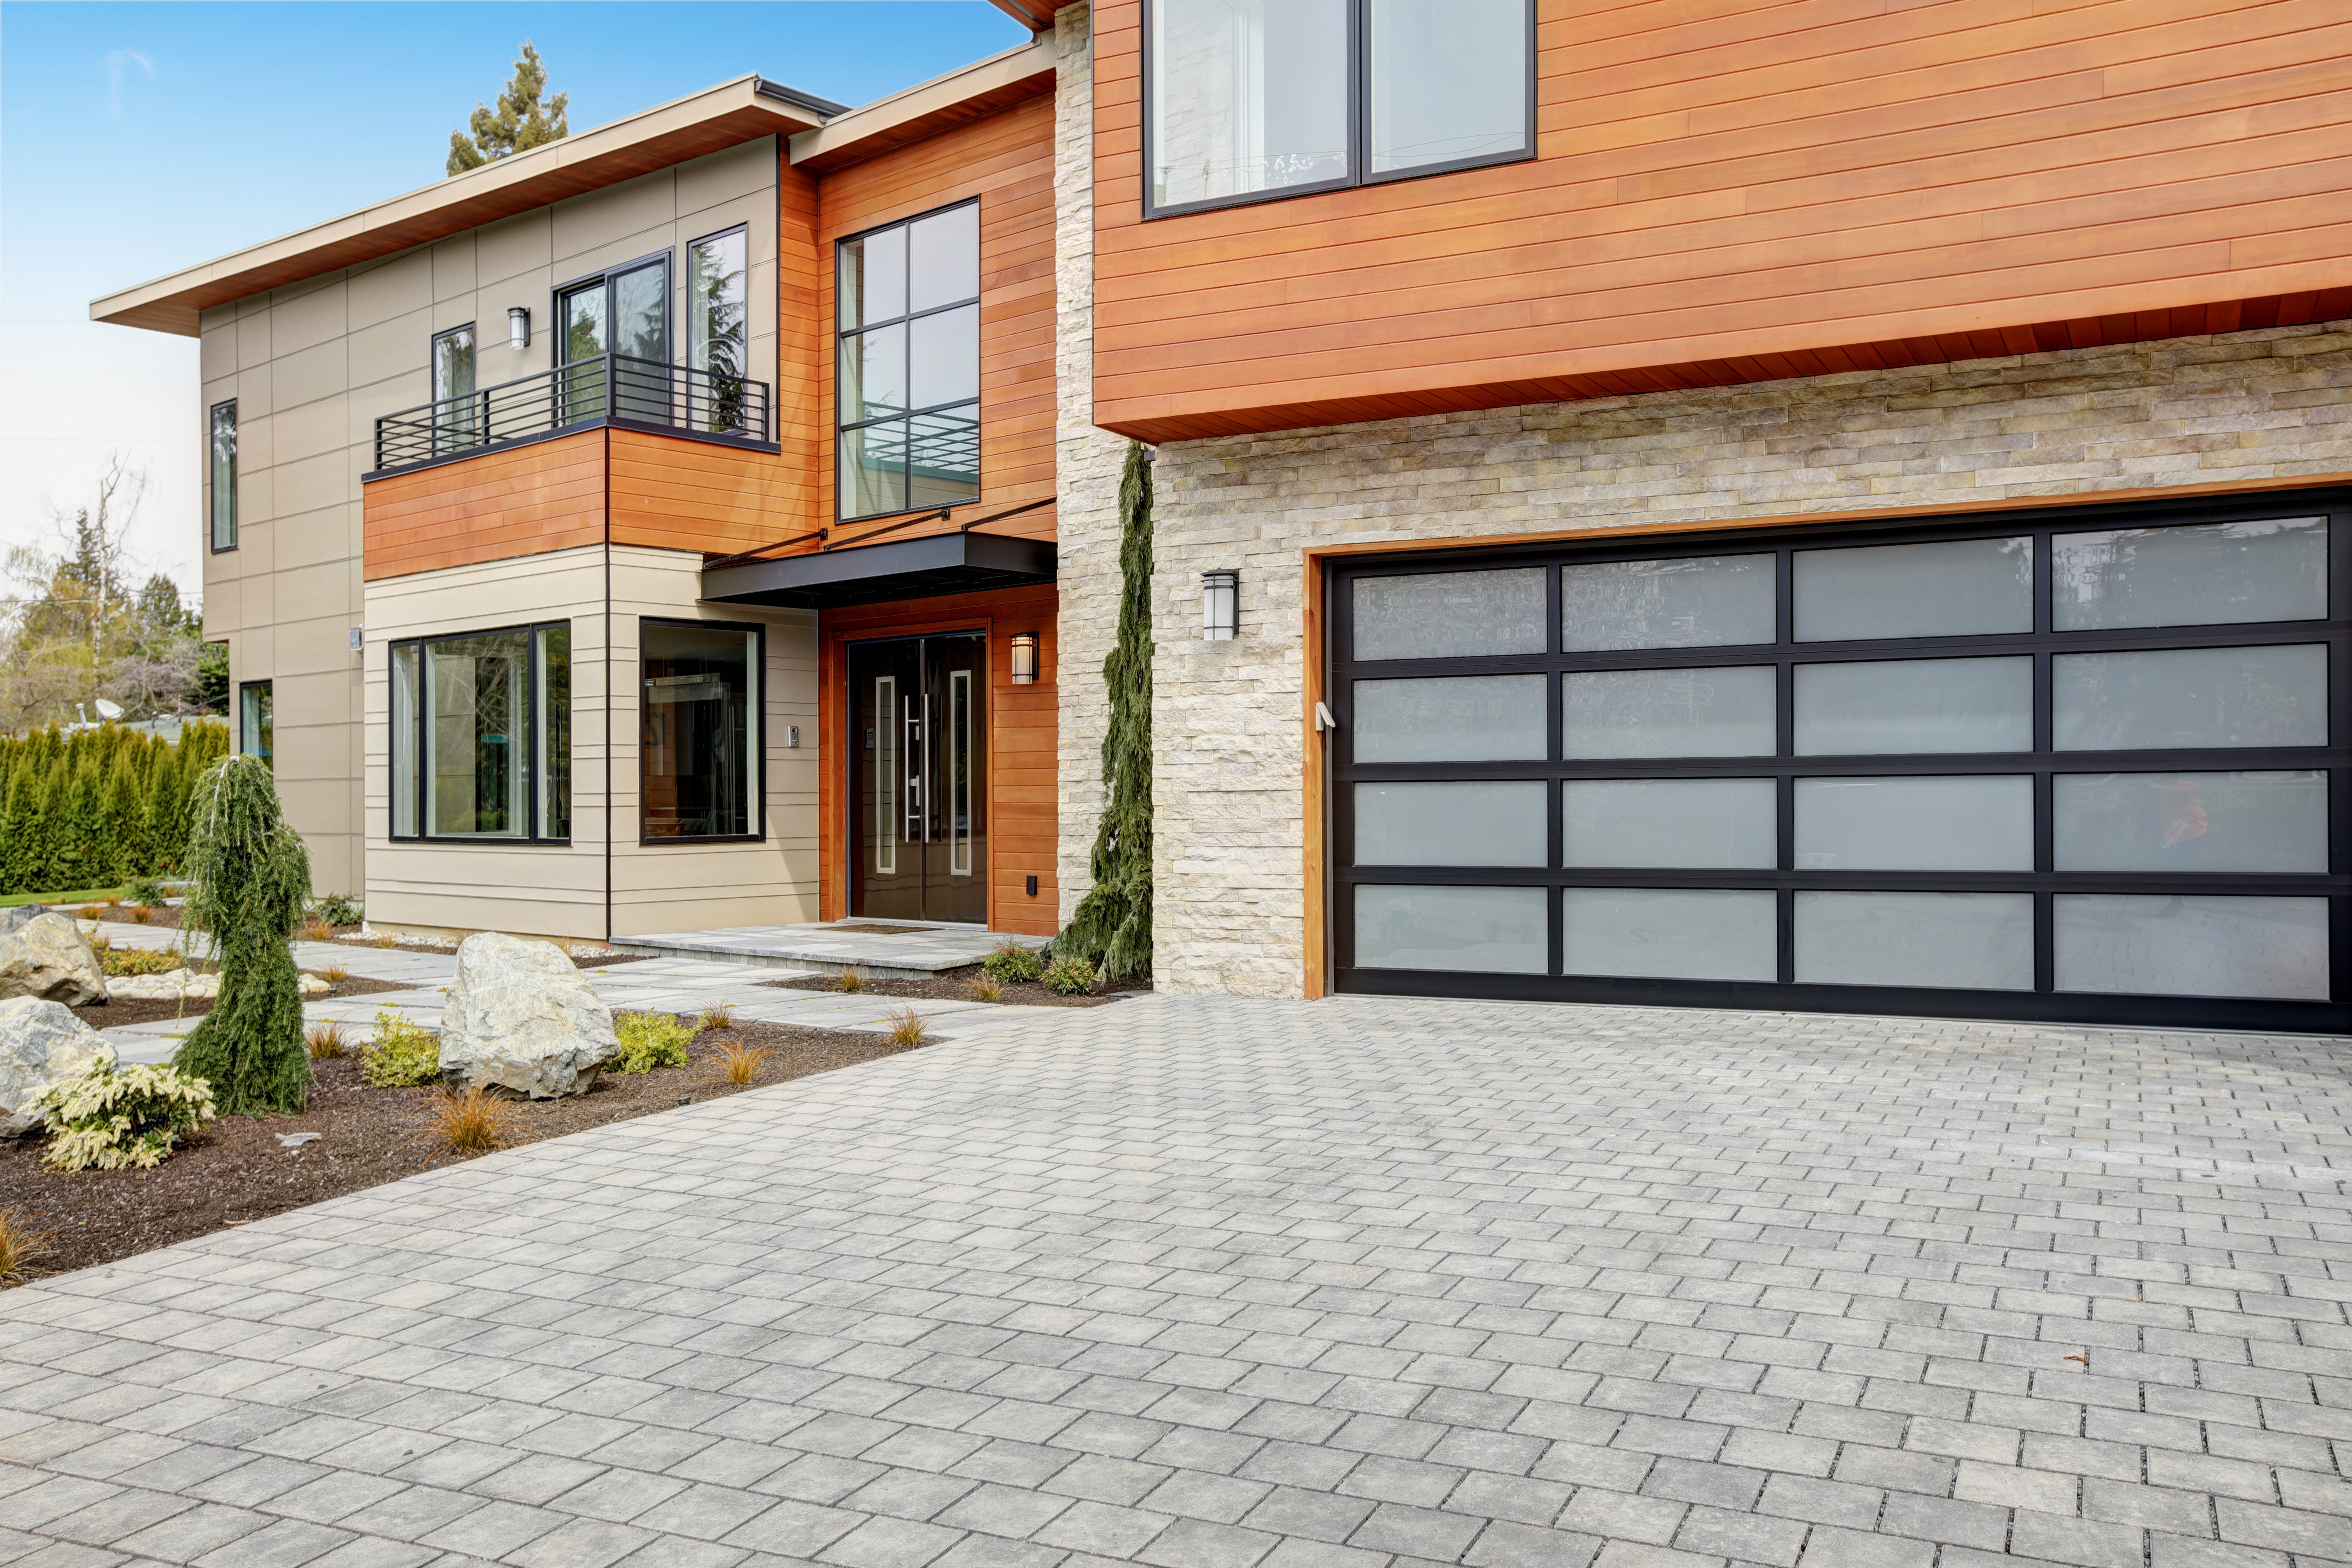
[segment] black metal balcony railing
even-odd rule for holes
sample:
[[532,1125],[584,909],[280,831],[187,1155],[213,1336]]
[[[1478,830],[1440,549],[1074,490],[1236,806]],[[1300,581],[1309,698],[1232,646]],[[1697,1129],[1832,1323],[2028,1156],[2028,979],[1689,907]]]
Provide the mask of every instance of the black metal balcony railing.
[[734,374],[608,353],[380,417],[375,423],[374,468],[379,472],[601,423],[642,427],[727,441],[765,443],[770,439],[769,384]]

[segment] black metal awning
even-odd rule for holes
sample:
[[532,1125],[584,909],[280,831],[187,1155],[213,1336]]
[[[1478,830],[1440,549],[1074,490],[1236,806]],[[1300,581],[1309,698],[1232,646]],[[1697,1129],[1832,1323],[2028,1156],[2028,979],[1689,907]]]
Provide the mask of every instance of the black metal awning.
[[709,602],[823,608],[1054,582],[1055,575],[1055,542],[967,531],[709,567],[702,574],[701,598]]

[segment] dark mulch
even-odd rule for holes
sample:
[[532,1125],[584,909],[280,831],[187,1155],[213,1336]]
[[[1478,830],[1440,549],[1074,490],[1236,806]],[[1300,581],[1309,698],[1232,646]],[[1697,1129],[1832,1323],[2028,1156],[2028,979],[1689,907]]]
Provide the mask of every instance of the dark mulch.
[[[971,985],[983,972],[977,964],[946,971],[926,980],[865,978],[858,994],[895,998],[971,1000]],[[1041,982],[1006,983],[1001,1001],[1007,1005],[1050,1006],[1097,1006],[1122,994],[1150,990],[1149,981],[1115,979],[1104,984],[1097,994],[1068,996],[1055,994]],[[831,992],[840,990],[837,977],[832,975],[812,975],[764,983],[774,988]]]
[[[133,912],[134,905],[96,905],[95,918],[102,923],[143,924],[159,929],[177,930],[181,925],[184,911],[182,906],[145,906],[146,920],[141,920]],[[68,904],[49,906],[54,909],[79,918],[91,906]]]
[[[318,1062],[309,1109],[299,1116],[278,1119],[220,1118],[155,1171],[57,1173],[39,1163],[47,1141],[37,1136],[0,1142],[0,1193],[33,1232],[49,1233],[48,1248],[24,1273],[28,1279],[100,1264],[460,1161],[436,1145],[429,1116],[438,1088],[391,1089],[366,1086],[352,1058]],[[603,1074],[591,1092],[553,1101],[509,1100],[509,1147],[675,1108],[683,1097],[700,1101],[740,1092],[720,1076],[720,1058],[731,1041],[771,1051],[750,1087],[761,1087],[900,1053],[885,1037],[745,1022],[697,1038],[688,1047],[689,1065],[630,1076]],[[278,1133],[318,1131],[321,1138],[293,1151],[279,1146]]]
[[[180,1000],[118,998],[106,1003],[70,1008],[74,1015],[95,1030],[164,1019],[184,1019],[191,1022],[212,1010],[215,1002],[211,998]],[[336,983],[329,996],[310,1000],[341,999],[394,990],[414,990],[415,986],[353,976]],[[198,969],[209,969],[210,964],[199,963]]]

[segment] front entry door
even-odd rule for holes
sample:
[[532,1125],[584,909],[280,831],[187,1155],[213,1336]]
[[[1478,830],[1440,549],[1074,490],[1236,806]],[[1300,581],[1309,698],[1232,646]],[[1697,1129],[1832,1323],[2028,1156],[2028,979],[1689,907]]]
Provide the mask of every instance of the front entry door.
[[856,644],[850,648],[852,913],[857,917],[985,923],[987,918],[984,775],[985,638],[978,633]]

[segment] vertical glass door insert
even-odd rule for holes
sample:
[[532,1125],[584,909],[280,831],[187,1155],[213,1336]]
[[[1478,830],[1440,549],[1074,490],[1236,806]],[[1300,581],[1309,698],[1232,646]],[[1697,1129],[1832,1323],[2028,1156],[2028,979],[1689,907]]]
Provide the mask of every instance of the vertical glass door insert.
[[979,923],[986,922],[986,643],[980,634],[961,634],[854,645],[849,651],[851,912],[857,917]]

